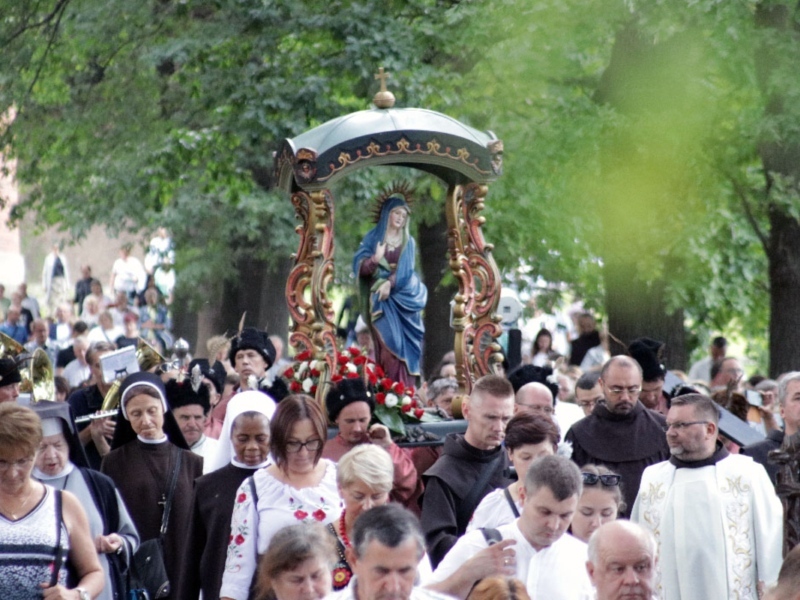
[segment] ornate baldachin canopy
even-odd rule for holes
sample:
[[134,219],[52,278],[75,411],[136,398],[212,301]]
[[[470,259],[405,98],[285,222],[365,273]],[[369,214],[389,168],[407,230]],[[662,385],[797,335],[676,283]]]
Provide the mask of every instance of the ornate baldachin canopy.
[[[333,253],[334,199],[330,189],[334,183],[360,168],[387,165],[410,167],[435,175],[449,186],[446,204],[450,266],[460,288],[454,299],[453,321],[458,379],[463,391],[468,392],[476,378],[491,371],[502,358],[496,339],[501,334],[500,319],[495,313],[500,295],[499,274],[491,254],[492,246],[484,241],[482,233],[484,200],[488,184],[502,174],[503,143],[492,133],[480,131],[444,114],[420,108],[394,108],[394,97],[385,87],[386,74],[382,70],[375,78],[381,80],[381,91],[374,96],[375,108],[344,115],[282,142],[275,158],[275,184],[290,195],[301,225],[297,227],[300,240],[294,266],[287,282],[287,299],[293,323],[290,341],[293,346],[309,351],[332,368],[337,356],[333,307],[326,291],[333,276]],[[319,386],[316,397],[324,398],[324,386]]]

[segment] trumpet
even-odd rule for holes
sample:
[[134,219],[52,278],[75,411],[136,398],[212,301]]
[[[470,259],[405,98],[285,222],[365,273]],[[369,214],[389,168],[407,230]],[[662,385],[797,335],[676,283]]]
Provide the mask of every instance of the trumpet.
[[93,414],[81,416],[74,419],[74,423],[78,424],[100,419],[117,416],[119,410],[116,409],[112,410],[100,411]]

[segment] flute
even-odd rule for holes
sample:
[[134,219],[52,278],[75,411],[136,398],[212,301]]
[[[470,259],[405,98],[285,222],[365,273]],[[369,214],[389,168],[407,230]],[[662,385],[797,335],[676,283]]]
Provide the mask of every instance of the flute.
[[85,415],[74,419],[74,423],[78,424],[98,419],[117,416],[118,412],[118,408],[113,410],[110,410],[97,412],[89,415]]

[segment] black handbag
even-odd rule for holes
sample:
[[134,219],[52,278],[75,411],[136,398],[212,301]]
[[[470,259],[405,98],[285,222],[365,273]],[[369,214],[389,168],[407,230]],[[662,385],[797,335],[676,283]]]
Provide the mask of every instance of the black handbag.
[[168,597],[171,592],[171,588],[164,561],[163,541],[166,534],[173,497],[181,465],[182,451],[176,448],[177,456],[165,501],[159,537],[142,542],[133,557],[130,567],[131,584],[128,596],[129,600],[155,600]]

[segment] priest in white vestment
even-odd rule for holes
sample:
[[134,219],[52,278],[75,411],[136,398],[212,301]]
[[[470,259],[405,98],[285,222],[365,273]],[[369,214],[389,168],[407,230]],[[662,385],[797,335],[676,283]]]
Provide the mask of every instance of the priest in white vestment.
[[674,399],[667,415],[667,439],[672,457],[645,470],[631,516],[632,520],[652,531],[659,545],[659,569],[656,588],[659,598],[665,600],[757,600],[759,583],[772,584],[777,580],[782,558],[783,510],[763,466],[748,457],[729,454],[717,441],[719,413],[717,406],[710,398],[699,394],[688,394]]

